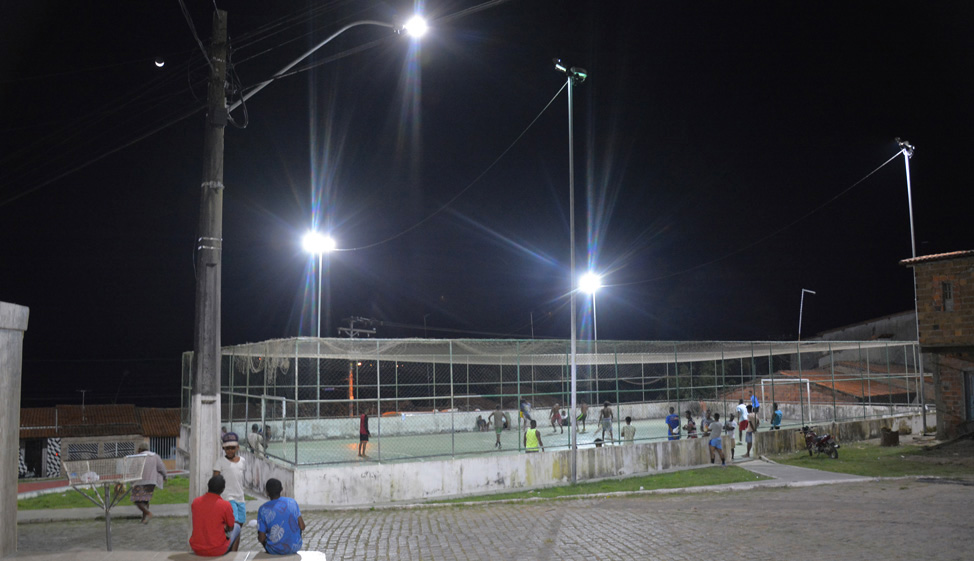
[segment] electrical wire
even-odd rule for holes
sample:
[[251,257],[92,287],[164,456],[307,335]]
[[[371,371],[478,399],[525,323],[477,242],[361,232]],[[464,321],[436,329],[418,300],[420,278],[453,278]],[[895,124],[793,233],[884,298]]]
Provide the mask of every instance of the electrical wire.
[[805,214],[771,233],[721,256],[706,262],[695,265],[686,269],[650,279],[615,284],[612,286],[630,286],[663,280],[689,273],[727,259],[758,245],[772,238],[798,224],[837,200],[849,192],[895,159],[900,156],[901,152],[897,152],[893,156],[842,191]]
[[333,251],[356,251],[368,249],[390,242],[401,237],[424,224],[448,208],[483,178],[492,168],[498,164],[517,143],[532,127],[549,108],[567,86],[567,80],[558,91],[537,115],[499,156],[466,186],[444,204],[418,222],[394,235],[374,243],[354,248],[337,249]]

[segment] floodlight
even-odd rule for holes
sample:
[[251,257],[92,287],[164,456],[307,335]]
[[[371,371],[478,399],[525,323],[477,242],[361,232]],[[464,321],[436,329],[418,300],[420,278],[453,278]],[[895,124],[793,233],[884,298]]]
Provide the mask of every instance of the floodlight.
[[579,279],[579,287],[582,291],[593,295],[602,285],[600,276],[593,272],[588,272]]
[[403,30],[412,37],[417,38],[422,37],[428,30],[428,25],[424,18],[417,15],[408,20],[403,27]]
[[303,239],[303,247],[308,253],[317,254],[328,253],[332,251],[336,248],[336,243],[334,239],[329,236],[325,236],[317,232],[312,231],[305,235]]

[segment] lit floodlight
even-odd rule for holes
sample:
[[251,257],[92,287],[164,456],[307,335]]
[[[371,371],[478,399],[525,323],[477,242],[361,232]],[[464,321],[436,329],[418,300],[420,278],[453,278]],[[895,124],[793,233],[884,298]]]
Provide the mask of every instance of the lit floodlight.
[[336,243],[334,239],[329,236],[325,236],[317,232],[312,231],[305,235],[303,239],[303,247],[308,253],[317,254],[328,253],[332,251],[336,248]]
[[412,37],[417,38],[422,37],[428,30],[428,25],[424,18],[417,15],[408,20],[403,27],[403,30]]
[[582,291],[593,295],[602,285],[601,278],[598,274],[592,272],[588,272],[579,279],[579,287]]
[[900,147],[905,151],[908,157],[912,157],[915,147],[907,141],[903,140],[896,136],[895,140]]

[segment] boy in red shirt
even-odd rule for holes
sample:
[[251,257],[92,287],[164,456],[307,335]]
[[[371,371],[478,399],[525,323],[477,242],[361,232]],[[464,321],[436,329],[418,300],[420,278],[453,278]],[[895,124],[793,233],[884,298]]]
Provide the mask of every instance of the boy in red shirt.
[[208,493],[195,499],[191,504],[192,520],[192,534],[189,541],[190,546],[196,555],[205,556],[221,556],[231,551],[237,551],[241,529],[241,525],[235,523],[233,510],[229,502],[221,498],[226,484],[222,475],[214,475],[208,482]]

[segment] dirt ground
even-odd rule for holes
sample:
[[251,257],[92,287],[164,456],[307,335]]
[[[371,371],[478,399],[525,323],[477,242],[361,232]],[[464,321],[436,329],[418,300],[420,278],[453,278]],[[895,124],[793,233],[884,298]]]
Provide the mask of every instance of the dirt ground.
[[922,452],[916,459],[939,465],[957,465],[969,467],[974,471],[974,435],[969,435],[963,438],[942,442],[934,441],[928,444],[920,443]]

